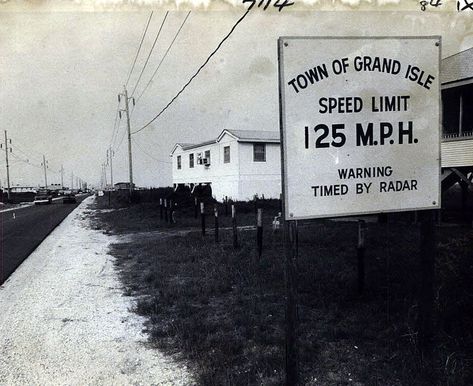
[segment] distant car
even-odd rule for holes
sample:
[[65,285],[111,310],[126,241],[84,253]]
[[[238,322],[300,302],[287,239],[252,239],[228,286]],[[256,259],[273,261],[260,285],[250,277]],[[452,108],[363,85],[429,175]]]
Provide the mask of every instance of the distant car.
[[77,201],[74,192],[70,191],[64,191],[63,198],[63,203],[76,203]]
[[50,190],[46,189],[39,189],[36,194],[34,198],[34,203],[35,205],[44,204],[51,204],[52,202],[52,195]]

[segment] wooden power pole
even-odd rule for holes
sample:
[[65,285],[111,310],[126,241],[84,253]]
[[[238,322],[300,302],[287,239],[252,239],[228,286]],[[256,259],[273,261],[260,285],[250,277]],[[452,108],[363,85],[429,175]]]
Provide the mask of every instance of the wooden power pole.
[[130,119],[129,110],[129,102],[128,93],[126,87],[124,86],[125,108],[126,115],[127,119],[127,124],[128,142],[128,146],[129,168],[129,179],[130,187],[129,185],[130,197],[130,201],[132,196],[133,190],[133,178],[132,157],[131,135]]
[[110,173],[111,189],[113,189],[113,162],[114,150],[113,152],[111,145],[110,147],[107,151],[107,158],[109,162],[110,168]]
[[[6,164],[7,184],[7,196],[9,201],[10,199],[10,191],[11,189],[10,185],[9,166],[9,162],[8,153],[10,148],[8,145],[7,130],[4,131],[5,135],[5,148]],[[11,139],[10,142],[11,144]]]
[[47,177],[47,165],[46,161],[47,162],[45,158],[45,155],[43,155],[43,162],[44,176],[45,187],[46,189],[48,188]]

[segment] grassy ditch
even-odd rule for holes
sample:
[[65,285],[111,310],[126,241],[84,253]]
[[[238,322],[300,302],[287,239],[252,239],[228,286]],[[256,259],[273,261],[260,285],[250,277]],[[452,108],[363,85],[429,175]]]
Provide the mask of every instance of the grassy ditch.
[[[366,261],[366,289],[362,297],[356,293],[356,222],[313,221],[299,224],[298,282],[300,370],[302,383],[306,385],[467,385],[473,383],[473,318],[471,278],[473,274],[473,235],[470,228],[462,227],[439,227],[438,255],[436,270],[435,327],[435,349],[431,359],[421,359],[417,349],[416,321],[419,283],[419,226],[408,223],[368,223]],[[239,230],[239,249],[233,249],[231,231],[221,231],[221,241],[216,245],[211,234],[203,238],[198,231],[200,221],[193,218],[193,210],[181,211],[179,224],[170,225],[159,219],[159,207],[151,202],[111,211],[97,211],[95,218],[97,227],[118,234],[136,233],[132,242],[113,245],[112,251],[124,285],[124,293],[137,298],[136,312],[147,317],[146,328],[154,345],[191,363],[201,385],[282,385],[284,377],[284,259],[281,233],[272,231],[269,224],[279,208],[269,201],[265,214],[264,247],[262,259],[256,257],[255,230]],[[254,224],[254,210],[247,204],[239,210],[239,224]],[[168,232],[172,229],[195,229],[186,233]],[[166,230],[147,236],[144,231]],[[229,219],[222,215],[221,224],[230,224]]]

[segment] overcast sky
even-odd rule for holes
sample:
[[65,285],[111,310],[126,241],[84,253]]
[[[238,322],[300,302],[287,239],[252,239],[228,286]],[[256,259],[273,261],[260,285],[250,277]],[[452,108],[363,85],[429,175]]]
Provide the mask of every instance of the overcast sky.
[[[43,153],[49,162],[48,183],[60,183],[59,169],[64,165],[66,185],[70,182],[71,172],[92,184],[98,185],[107,148],[114,144],[114,182],[128,179],[125,128],[125,119],[121,120],[117,138],[112,142],[113,128],[117,105],[117,93],[121,92],[129,71],[150,12],[2,12],[0,7],[0,126],[3,143],[3,130],[8,130],[8,136],[12,139],[11,174],[12,185],[37,185],[43,183],[43,173],[40,167]],[[443,35],[442,57],[473,46],[473,30],[471,20],[466,13],[378,12],[295,12],[287,9],[280,13],[254,9],[244,20],[208,65],[172,106],[148,128],[133,136],[133,157],[135,182],[140,186],[162,186],[171,184],[170,150],[176,142],[196,143],[216,137],[224,128],[278,130],[277,38],[281,36],[354,35],[364,36],[389,35]],[[152,83],[136,106],[132,116],[132,130],[138,129],[158,112],[188,80],[242,14],[242,9],[230,12],[192,12]],[[152,74],[187,12],[173,11],[169,15],[136,92],[138,96]],[[165,13],[156,8],[129,86],[130,92],[134,87]],[[5,183],[5,158],[0,152],[0,180]]]

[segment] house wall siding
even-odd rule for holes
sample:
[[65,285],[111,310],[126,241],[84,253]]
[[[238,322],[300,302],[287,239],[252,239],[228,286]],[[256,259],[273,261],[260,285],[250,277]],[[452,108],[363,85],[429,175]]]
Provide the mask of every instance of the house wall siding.
[[[212,192],[216,199],[221,200],[225,196],[232,198],[237,199],[238,195],[238,142],[232,137],[226,134],[222,138],[220,142],[185,150],[179,147],[175,150],[172,158],[173,184],[189,184],[210,183],[212,187]],[[203,157],[208,149],[211,153],[210,167],[197,164],[197,154],[201,152]],[[230,163],[224,163],[224,147],[230,146]],[[189,154],[194,153],[194,168],[189,168]],[[181,169],[177,169],[177,156],[182,155],[182,165]]]
[[441,144],[441,167],[450,167],[473,166],[473,139],[464,139],[466,140],[443,141]]
[[[239,200],[248,200],[253,198],[255,194],[269,198],[278,198],[281,190],[280,173],[280,148],[279,144],[266,143],[266,162],[253,162],[253,143],[238,142],[232,135],[224,134],[219,142],[186,150],[179,146],[175,150],[172,156],[172,162],[173,184],[188,184],[211,183],[212,193],[215,198],[220,201],[226,196],[230,199]],[[211,162],[209,167],[197,164],[197,153],[204,154],[206,150],[211,150]],[[230,163],[224,163],[224,150],[225,146],[230,146]],[[192,152],[194,156],[194,168],[189,168],[189,156]],[[177,155],[182,156],[181,169],[177,169]]]
[[240,163],[239,196],[239,200],[250,200],[256,195],[267,198],[279,198],[281,191],[281,175],[280,152],[280,144],[266,143],[266,162],[254,162],[253,157],[253,143],[240,143],[239,150]]

